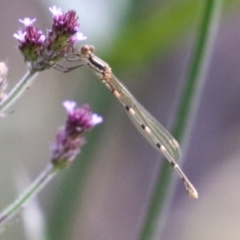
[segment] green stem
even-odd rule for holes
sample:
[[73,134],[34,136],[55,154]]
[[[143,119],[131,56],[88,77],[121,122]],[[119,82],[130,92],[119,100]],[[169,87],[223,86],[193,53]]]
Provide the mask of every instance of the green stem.
[[7,96],[0,104],[0,113],[4,113],[20,96],[30,87],[34,80],[37,75],[38,72],[31,71],[29,70],[16,85]]
[[36,195],[55,175],[57,173],[58,167],[54,167],[51,163],[46,168],[38,177],[28,188],[25,192],[18,197],[14,202],[0,213],[0,231],[2,231],[5,225],[21,210],[25,203]]
[[197,109],[198,104],[204,83],[205,77],[209,63],[212,47],[216,34],[217,29],[220,10],[222,0],[206,0],[206,4],[202,21],[202,24],[200,25],[199,34],[197,41],[196,48],[194,53],[187,80],[182,97],[178,110],[176,117],[175,124],[172,132],[176,138],[180,141],[182,141],[186,134],[185,134],[187,127],[189,130],[189,124],[193,124],[194,121],[189,121],[189,117],[194,118],[195,113]]
[[[219,16],[222,0],[205,0],[205,4],[196,44],[195,50],[191,64],[188,76],[180,102],[172,133],[174,137],[181,142],[182,142],[184,138],[184,143],[186,143],[193,124],[195,115],[202,90],[205,76],[210,58],[211,49],[217,28],[217,21]],[[167,161],[162,164],[161,170],[160,170],[150,203],[150,205],[141,230],[139,240],[150,240],[154,238],[156,233],[156,229],[163,225],[163,210],[166,211],[169,207],[170,200],[173,194],[171,187],[172,176],[173,172]]]

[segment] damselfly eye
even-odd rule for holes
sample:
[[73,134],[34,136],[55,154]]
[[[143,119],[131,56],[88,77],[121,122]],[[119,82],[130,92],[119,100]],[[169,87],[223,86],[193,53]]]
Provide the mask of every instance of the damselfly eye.
[[89,47],[89,51],[92,53],[95,51],[95,47],[92,45],[87,46]]
[[81,55],[88,56],[91,52],[92,54],[94,50],[94,46],[90,45],[85,45],[81,47],[80,52]]
[[83,46],[82,46],[80,50],[80,54],[85,55],[83,56],[88,55],[89,49],[90,48],[86,45],[85,45]]

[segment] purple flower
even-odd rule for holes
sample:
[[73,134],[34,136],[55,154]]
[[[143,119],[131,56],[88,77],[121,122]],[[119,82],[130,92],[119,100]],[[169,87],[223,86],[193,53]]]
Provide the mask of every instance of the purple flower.
[[19,19],[19,21],[25,25],[25,27],[31,26],[36,20],[36,18],[32,19],[28,18],[24,18],[23,20]]
[[57,21],[59,17],[59,16],[63,15],[63,13],[61,9],[62,8],[58,8],[55,6],[51,6],[53,7],[49,7],[49,9],[52,13],[55,20]]
[[52,158],[51,160],[53,164],[58,166],[61,167],[65,167],[69,165],[75,160],[76,156],[80,153],[81,149],[85,142],[84,138],[80,138],[80,137],[74,139],[69,137],[66,133],[66,132],[64,128],[60,128],[56,136],[56,138],[55,142],[51,145]]
[[90,111],[90,107],[87,105],[81,105],[83,106],[77,108],[75,102],[69,101],[65,101],[63,104],[67,112],[68,118],[67,116],[66,129],[66,133],[67,131],[69,136],[75,136],[80,134],[90,129],[103,121],[101,117],[96,114],[94,114]]
[[24,43],[25,41],[25,37],[27,33],[26,32],[26,31],[19,30],[17,33],[13,34],[14,37],[18,40],[19,40],[20,43]]
[[62,59],[67,53],[72,52],[74,44],[78,41],[84,40],[87,38],[83,34],[78,31],[79,27],[78,18],[75,11],[71,10],[65,13],[59,8],[55,6],[49,8],[53,15],[53,19],[52,28],[47,31],[47,37],[37,28],[32,25],[37,20],[35,19],[25,18],[19,21],[24,24],[24,28],[19,30],[18,32],[13,35],[19,42],[20,44],[18,47],[23,55],[25,60],[33,71],[41,71],[47,69],[51,67],[58,61]]
[[72,43],[75,43],[79,41],[85,40],[88,38],[82,34],[83,33],[78,32],[74,34],[71,38]]
[[23,30],[19,30],[17,34],[16,33],[13,35],[20,43],[19,49],[22,53],[24,56],[26,62],[33,62],[37,60],[38,59],[44,45],[44,43],[46,38],[44,34],[37,28],[31,25],[35,20],[31,20],[28,18],[23,19],[25,20],[20,20],[23,24],[24,22],[25,27]]
[[82,33],[78,32],[79,26],[78,22],[78,18],[75,11],[71,10],[66,13],[62,13],[61,9],[54,6],[54,7],[50,8],[50,10],[53,14],[53,23],[52,28],[49,32],[48,35],[49,43],[49,47],[48,45],[49,50],[55,51],[59,50],[63,53],[59,55],[63,55],[68,52],[72,51],[74,43],[81,40],[86,40],[86,36],[85,38]]
[[52,156],[52,163],[61,167],[65,167],[72,163],[81,149],[85,142],[85,140],[81,135],[103,121],[101,117],[96,114],[92,113],[88,105],[82,105],[81,107],[77,107],[76,103],[72,101],[65,101],[63,104],[66,110],[67,114],[67,119],[66,123],[64,127],[60,128],[56,136],[56,139],[54,143],[51,148]]

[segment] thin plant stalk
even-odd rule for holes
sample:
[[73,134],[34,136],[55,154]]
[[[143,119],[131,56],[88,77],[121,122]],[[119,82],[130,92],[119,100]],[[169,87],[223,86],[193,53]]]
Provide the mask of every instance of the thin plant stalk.
[[59,168],[50,164],[46,167],[46,168],[25,191],[25,192],[20,195],[10,206],[3,210],[0,214],[0,232],[4,230],[4,226],[15,216],[16,216],[27,202],[28,201],[34,197],[39,192],[40,192],[43,187],[56,175],[57,171]]
[[24,76],[22,78],[10,92],[6,97],[0,104],[0,113],[2,114],[14,103],[15,103],[18,98],[30,87],[38,73],[38,72],[28,70]]
[[[180,102],[173,129],[172,133],[174,137],[182,143],[184,139],[185,147],[188,140],[194,121],[195,115],[202,90],[210,57],[210,55],[215,35],[216,37],[217,24],[220,14],[222,0],[205,0],[205,4],[201,22],[199,28],[197,40],[193,57],[187,79]],[[164,223],[163,216],[169,207],[173,193],[173,186],[171,186],[172,178],[172,170],[167,161],[165,161],[162,165],[159,173],[157,179],[150,203],[144,222],[140,231],[139,240],[148,240],[155,239],[156,233],[161,234],[162,227]]]
[[84,133],[103,121],[102,117],[92,112],[89,106],[85,104],[80,107],[77,106],[76,102],[72,101],[66,101],[62,104],[66,110],[67,114],[67,119],[64,126],[58,129],[55,140],[50,149],[52,157],[51,158],[51,163],[46,168],[29,187],[23,194],[18,197],[16,201],[15,201],[0,214],[0,230],[17,214],[26,203],[26,202],[32,198],[55,176],[59,169],[64,169],[68,167],[73,163],[80,151],[85,142],[85,138],[83,136]]

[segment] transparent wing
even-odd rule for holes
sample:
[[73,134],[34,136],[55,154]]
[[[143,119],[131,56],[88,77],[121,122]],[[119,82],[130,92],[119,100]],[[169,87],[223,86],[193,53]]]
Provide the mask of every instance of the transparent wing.
[[178,143],[168,131],[138,102],[124,85],[112,74],[111,81],[107,82],[112,89],[116,90],[119,94],[119,99],[122,104],[126,107],[126,106],[132,109],[133,111],[127,109],[128,115],[136,127],[140,132],[148,141],[153,147],[159,151],[161,145],[167,150],[165,152],[161,151],[167,159],[171,158],[170,160],[174,159],[175,160],[179,159],[180,155],[180,148]]

